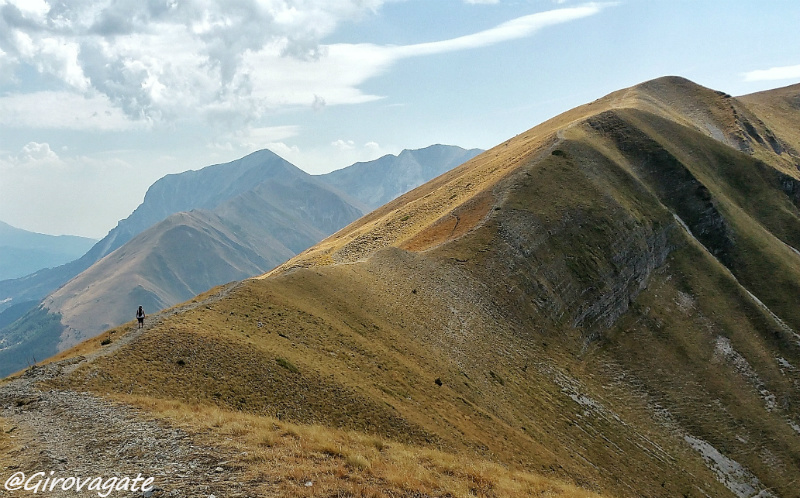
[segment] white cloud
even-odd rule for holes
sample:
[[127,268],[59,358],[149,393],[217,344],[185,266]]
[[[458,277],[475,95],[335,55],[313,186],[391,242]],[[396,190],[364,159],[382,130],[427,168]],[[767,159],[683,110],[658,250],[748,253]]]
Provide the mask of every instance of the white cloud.
[[294,164],[295,158],[300,157],[301,153],[299,147],[295,146],[290,146],[282,142],[274,142],[266,144],[266,148],[270,150],[276,154]]
[[314,97],[312,104],[312,109],[316,111],[320,111],[324,109],[327,104],[324,98],[320,96],[315,94]]
[[[32,67],[49,79],[55,78],[69,89],[34,96],[10,95],[0,98],[0,123],[10,124],[10,109],[23,126],[86,129],[128,129],[133,121],[149,122],[205,119],[231,129],[246,128],[274,110],[289,107],[304,107],[319,110],[327,106],[366,103],[383,97],[361,91],[364,82],[382,73],[402,58],[473,49],[529,36],[545,27],[594,15],[610,3],[590,3],[521,17],[487,30],[448,40],[403,46],[382,46],[371,44],[319,44],[342,22],[372,14],[388,0],[305,0],[297,3],[284,0],[239,0],[235,2],[211,2],[204,0],[153,2],[126,0],[102,3],[74,0],[29,2],[0,0],[5,15],[0,18],[0,68]],[[63,96],[52,116],[41,112],[40,96],[53,101],[55,96]]]
[[545,27],[567,22],[597,14],[604,8],[613,4],[603,3],[591,3],[576,7],[558,9],[525,16],[503,23],[493,28],[476,33],[448,40],[404,46],[392,49],[396,57],[408,57],[442,53],[460,50],[474,49],[516,39],[530,36]]
[[[133,119],[173,119],[198,108],[215,116],[220,107],[235,108],[234,113],[253,107],[247,99],[251,92],[250,81],[241,64],[246,55],[264,50],[311,62],[325,53],[318,40],[332,32],[341,21],[356,19],[377,10],[385,0],[307,0],[299,3],[282,0],[240,0],[236,2],[209,2],[205,0],[187,0],[179,2],[142,2],[138,0],[121,0],[113,2],[0,0],[4,15],[0,18],[0,42],[4,52],[0,60],[5,67],[9,62],[31,66],[44,75],[56,78],[75,91],[83,93],[99,92]],[[256,103],[256,115],[273,102]],[[257,68],[271,73],[273,68]]]
[[343,151],[348,150],[352,150],[356,148],[354,141],[350,140],[346,140],[338,139],[330,144],[335,148]]
[[377,142],[371,141],[365,143],[361,146],[359,146],[352,140],[347,140],[339,139],[334,141],[329,144],[340,151],[348,151],[361,150],[366,151],[369,153],[381,150],[381,147]]
[[59,158],[57,154],[51,150],[49,144],[45,143],[30,142],[24,146],[18,155],[17,158],[19,162],[24,164],[33,163],[51,163],[59,161]]
[[236,151],[240,153],[247,153],[267,148],[286,139],[296,136],[299,132],[300,128],[294,125],[283,125],[285,126],[261,127],[257,127],[243,128],[237,131],[224,134],[218,141],[210,146],[214,148],[227,151]]
[[792,66],[782,66],[759,70],[755,70],[744,73],[744,80],[749,82],[754,81],[792,80],[800,80],[800,65],[794,65]]
[[495,4],[499,3],[499,0],[464,0],[465,3],[470,4]]
[[27,15],[31,15],[36,18],[42,19],[50,11],[50,7],[45,0],[10,0],[8,3],[14,6]]

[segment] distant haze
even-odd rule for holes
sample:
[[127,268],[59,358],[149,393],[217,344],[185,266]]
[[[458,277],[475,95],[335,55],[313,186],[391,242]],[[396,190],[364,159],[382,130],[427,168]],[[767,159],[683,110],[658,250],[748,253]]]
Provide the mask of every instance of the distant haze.
[[72,236],[53,236],[29,232],[11,226],[0,221],[0,281],[24,276],[41,269],[58,266],[78,258],[84,254],[97,240]]

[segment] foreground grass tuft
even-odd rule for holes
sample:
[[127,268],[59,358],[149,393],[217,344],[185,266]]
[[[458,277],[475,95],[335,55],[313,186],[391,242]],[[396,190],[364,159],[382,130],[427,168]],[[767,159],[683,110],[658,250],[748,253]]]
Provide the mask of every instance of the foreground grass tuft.
[[300,373],[300,370],[293,364],[288,360],[280,357],[275,359],[277,364],[293,373]]

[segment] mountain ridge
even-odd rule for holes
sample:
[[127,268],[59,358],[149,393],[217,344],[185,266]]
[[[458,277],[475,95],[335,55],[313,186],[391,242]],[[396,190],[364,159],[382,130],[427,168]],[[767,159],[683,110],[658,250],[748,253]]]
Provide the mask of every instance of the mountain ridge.
[[[431,434],[410,442],[554,476],[599,492],[620,496],[797,496],[800,386],[800,316],[792,301],[800,278],[800,255],[791,249],[800,242],[800,211],[784,185],[798,177],[785,167],[795,161],[781,130],[751,117],[726,95],[669,77],[615,93],[545,122],[368,214],[259,279],[246,280],[219,300],[197,299],[195,307],[152,326],[130,347],[79,367],[63,385],[111,397],[126,393],[154,400],[177,399],[225,410],[368,431],[393,441],[402,426]],[[315,403],[329,392],[317,379],[330,379],[361,402],[326,405]],[[710,111],[686,115],[680,109],[693,104]],[[238,376],[229,375],[243,362],[249,369]],[[668,106],[674,95],[684,95],[680,106]]]

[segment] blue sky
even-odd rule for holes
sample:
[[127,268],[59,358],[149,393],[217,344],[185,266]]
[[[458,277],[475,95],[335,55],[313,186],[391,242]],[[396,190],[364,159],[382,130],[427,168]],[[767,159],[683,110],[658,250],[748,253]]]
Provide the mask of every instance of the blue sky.
[[322,173],[360,161],[436,143],[489,148],[557,114],[618,89],[664,75],[681,75],[709,87],[739,95],[800,82],[800,1],[627,0],[589,3],[567,0],[214,0],[0,0],[0,220],[21,228],[46,233],[101,237],[140,203],[148,186],[164,175],[231,160],[267,147],[310,173]]

